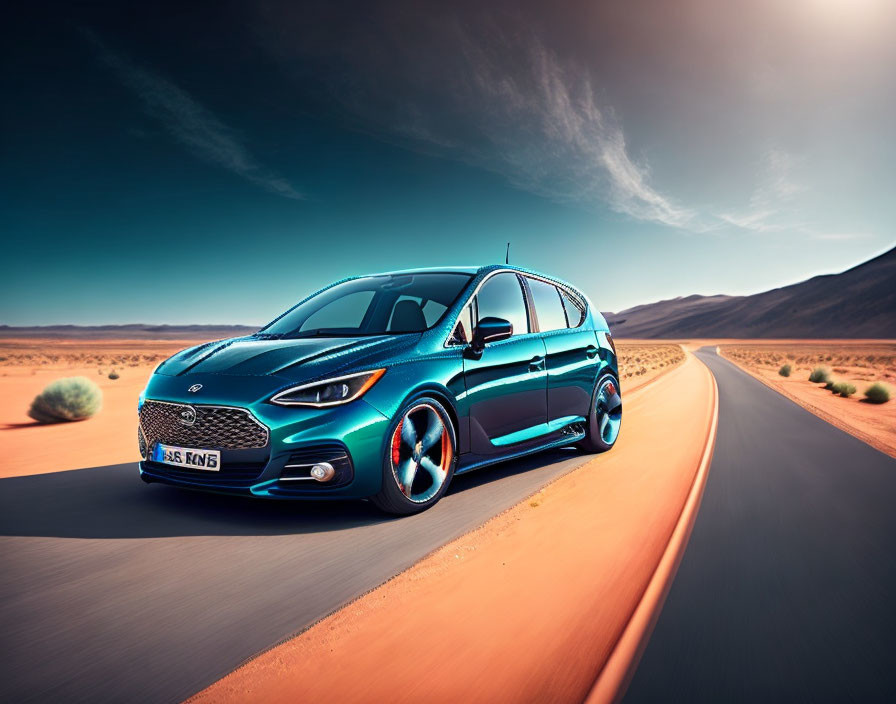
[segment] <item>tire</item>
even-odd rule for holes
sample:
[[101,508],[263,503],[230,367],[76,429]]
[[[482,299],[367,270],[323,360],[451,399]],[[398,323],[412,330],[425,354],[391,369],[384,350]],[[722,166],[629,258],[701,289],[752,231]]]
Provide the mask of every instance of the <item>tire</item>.
[[615,375],[610,372],[604,372],[598,378],[593,391],[589,416],[585,425],[585,438],[576,445],[587,453],[596,453],[605,452],[612,449],[618,437],[621,424],[622,405],[618,381]]
[[439,501],[446,491],[454,474],[457,444],[456,433],[449,414],[440,402],[429,396],[421,396],[406,402],[395,416],[387,434],[383,450],[383,479],[381,491],[370,499],[380,510],[397,516],[418,513],[429,508]]

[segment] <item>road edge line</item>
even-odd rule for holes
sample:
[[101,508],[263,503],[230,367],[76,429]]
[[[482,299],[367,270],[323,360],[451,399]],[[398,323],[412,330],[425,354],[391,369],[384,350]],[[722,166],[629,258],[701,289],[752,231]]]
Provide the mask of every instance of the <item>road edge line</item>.
[[587,704],[602,704],[621,701],[636,670],[658,618],[686,548],[702,499],[714,450],[718,424],[719,396],[716,380],[709,367],[700,361],[712,381],[713,397],[713,412],[704,450],[692,487],[666,548],[642,596],[606,662],[598,674],[586,699]]

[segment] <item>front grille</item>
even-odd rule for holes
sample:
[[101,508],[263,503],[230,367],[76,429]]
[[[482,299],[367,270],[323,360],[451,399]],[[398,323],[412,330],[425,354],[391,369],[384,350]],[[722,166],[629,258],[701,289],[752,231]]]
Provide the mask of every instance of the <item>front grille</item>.
[[[146,444],[152,448],[156,442],[200,449],[249,449],[266,447],[269,439],[269,429],[259,422],[248,410],[234,407],[179,404],[146,400],[140,410],[139,417]],[[187,425],[182,422],[184,412],[188,418],[196,417],[192,424]]]

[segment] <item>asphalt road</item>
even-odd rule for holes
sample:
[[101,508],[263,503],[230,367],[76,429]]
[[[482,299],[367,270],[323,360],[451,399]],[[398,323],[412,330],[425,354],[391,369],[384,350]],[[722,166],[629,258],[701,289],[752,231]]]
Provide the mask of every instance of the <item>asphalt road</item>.
[[896,461],[816,417],[705,348],[697,353],[715,375],[719,390],[719,425],[713,460],[693,532],[659,618],[626,695],[624,702],[896,702]]
[[368,503],[300,503],[264,501],[196,493],[139,481],[135,465],[121,465],[0,480],[0,701],[177,702],[207,686],[252,656],[303,629],[335,609],[400,572],[436,548],[473,528],[591,458],[570,450],[558,450],[455,478],[449,493],[434,509],[402,520],[384,516]]

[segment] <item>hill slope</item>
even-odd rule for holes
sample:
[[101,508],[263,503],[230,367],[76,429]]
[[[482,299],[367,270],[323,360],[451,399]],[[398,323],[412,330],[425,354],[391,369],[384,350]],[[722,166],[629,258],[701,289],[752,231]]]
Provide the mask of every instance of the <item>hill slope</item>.
[[896,247],[883,254],[840,274],[817,276],[803,282],[748,296],[689,296],[635,307],[606,316],[615,337],[644,338],[713,337],[726,338],[896,338]]

